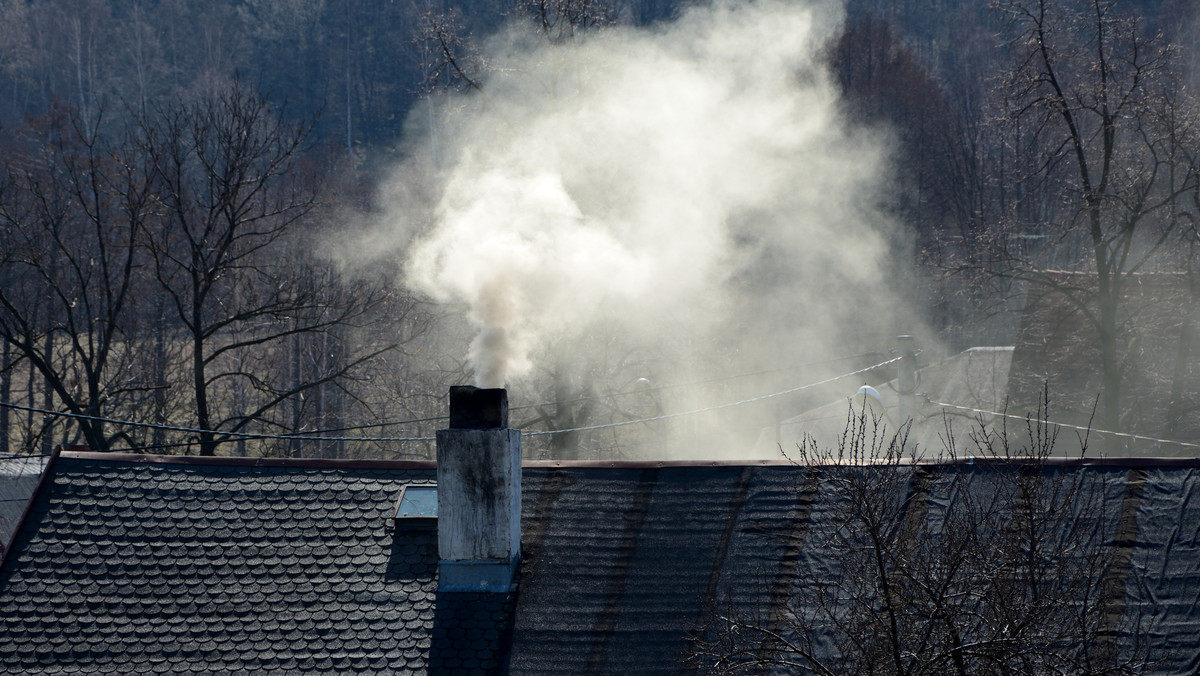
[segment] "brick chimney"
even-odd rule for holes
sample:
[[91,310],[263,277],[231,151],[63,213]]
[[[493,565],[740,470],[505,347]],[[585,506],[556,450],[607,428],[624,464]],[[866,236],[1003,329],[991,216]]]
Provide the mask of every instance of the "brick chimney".
[[437,431],[439,591],[482,591],[507,592],[511,590],[520,554],[521,468],[521,431],[508,429],[507,390],[456,386],[450,389],[450,428]]

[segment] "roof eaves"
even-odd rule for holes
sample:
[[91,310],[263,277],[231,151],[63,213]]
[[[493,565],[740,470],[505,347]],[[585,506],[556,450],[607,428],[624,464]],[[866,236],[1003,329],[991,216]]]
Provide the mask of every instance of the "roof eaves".
[[524,460],[521,465],[526,468],[590,468],[613,469],[656,469],[678,467],[682,468],[705,467],[789,466],[798,464],[786,458],[781,457],[777,459],[715,460],[546,460]]
[[[134,454],[86,451],[61,451],[62,457],[92,461],[209,466],[270,467],[323,469],[436,469],[437,463],[431,460],[361,460],[310,458],[253,458],[249,457]],[[903,459],[902,464],[941,466],[984,464],[1023,464],[1032,461],[1051,466],[1089,466],[1138,468],[1143,467],[1200,467],[1200,457],[1055,457],[1035,459],[1025,457],[993,458],[975,457]],[[521,467],[529,469],[655,469],[668,468],[801,466],[805,464],[785,458],[773,459],[713,460],[524,460]]]
[[320,458],[282,458],[138,454],[86,451],[64,451],[62,455],[69,458],[94,461],[159,464],[176,464],[196,466],[221,466],[346,469],[436,469],[436,462],[431,460],[334,459]]
[[[1089,466],[1134,468],[1149,467],[1200,467],[1200,457],[1061,457],[1035,458],[1023,456],[1014,456],[1009,458],[970,456],[952,458],[903,458],[897,462],[903,465],[932,466],[1028,464],[1032,462],[1049,466]],[[523,468],[554,469],[592,468],[599,469],[644,469],[722,467],[802,467],[814,465],[842,465],[851,463],[828,462],[824,463],[804,463],[783,458],[777,459],[731,460],[638,461],[634,460],[602,461],[525,460],[522,464]],[[881,460],[874,463],[867,462],[862,464],[888,464],[893,461]]]

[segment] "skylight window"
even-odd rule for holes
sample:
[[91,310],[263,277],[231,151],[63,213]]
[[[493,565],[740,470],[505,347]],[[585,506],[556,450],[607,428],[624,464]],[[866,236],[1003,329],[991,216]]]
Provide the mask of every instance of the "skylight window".
[[397,525],[420,526],[432,526],[436,524],[437,514],[437,484],[407,484],[402,487],[400,495],[397,500],[393,518]]

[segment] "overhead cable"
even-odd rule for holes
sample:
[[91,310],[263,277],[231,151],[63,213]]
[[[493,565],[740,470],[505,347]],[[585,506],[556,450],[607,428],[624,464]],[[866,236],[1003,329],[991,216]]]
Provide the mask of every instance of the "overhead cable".
[[860,369],[809,384],[738,401],[685,411],[659,415],[645,418],[566,429],[529,432],[522,432],[526,436],[538,436],[569,433],[619,427],[699,414],[753,403],[778,397],[813,388],[867,372],[900,361],[901,356]]
[[361,441],[382,442],[433,441],[435,437],[348,437],[314,436],[310,433],[267,434],[246,432],[225,432],[217,430],[207,430],[152,423],[146,423],[58,411],[54,411],[4,402],[0,402],[0,407],[39,413],[46,415],[96,421],[109,424],[192,434],[213,434],[221,436],[220,443],[242,439],[321,441]]
[[[1176,440],[1157,438],[1148,436],[1101,429],[1047,420],[1046,424],[1053,425],[1057,427],[1098,434],[1143,441],[1181,446],[1200,449],[1200,443],[1194,443]],[[936,401],[926,398],[927,402],[935,406],[966,411],[978,414],[984,414],[1019,420],[1032,420],[1027,416],[1022,416]]]
[[[302,433],[269,434],[245,432],[226,432],[162,424],[131,421],[60,411],[55,411],[0,401],[0,407],[52,416],[95,421],[118,426],[126,426],[188,434],[214,434],[222,437],[216,442],[221,443],[242,440],[268,440],[336,442],[422,442],[436,441],[436,437],[389,437],[323,436],[324,432],[440,420],[447,416],[438,416],[413,420]],[[619,427],[699,414],[762,401],[809,389],[867,372],[900,361],[900,356],[867,367],[805,385],[742,400],[703,408],[625,421],[558,430],[523,432],[525,436],[539,436]],[[159,448],[188,446],[200,443],[198,439],[186,442],[158,445],[153,446]],[[837,360],[826,360],[815,364],[832,362]],[[714,379],[706,382],[714,382],[722,379]]]
[[549,406],[601,400],[649,393],[728,381],[748,377],[778,373],[816,366],[827,365],[851,360],[888,354],[887,352],[874,351],[859,354],[802,363],[789,366],[735,374],[687,382],[657,386],[643,387],[603,395],[589,396],[510,407],[510,410],[522,410]]

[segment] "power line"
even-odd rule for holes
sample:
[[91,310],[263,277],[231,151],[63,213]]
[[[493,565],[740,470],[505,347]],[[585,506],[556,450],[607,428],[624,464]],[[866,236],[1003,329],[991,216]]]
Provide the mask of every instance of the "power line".
[[571,399],[544,402],[537,404],[527,404],[509,408],[514,411],[556,405],[587,402],[648,393],[727,381],[748,377],[778,373],[804,368],[831,364],[868,357],[876,357],[889,353],[881,351],[874,351],[848,356],[814,361],[783,367],[754,371],[687,382],[650,387],[645,387],[604,395],[580,397]]
[[224,432],[217,430],[207,430],[160,424],[114,419],[67,412],[54,411],[4,402],[0,402],[0,407],[3,407],[53,416],[96,421],[114,425],[138,427],[142,428],[192,434],[211,434],[223,436],[220,443],[242,439],[321,441],[362,441],[385,442],[432,441],[435,437],[347,437],[313,436],[320,433],[304,434],[291,433],[285,434],[268,434],[245,432]]
[[[265,434],[245,432],[224,432],[169,425],[122,420],[67,412],[54,411],[4,402],[0,402],[0,407],[4,407],[46,415],[96,421],[111,424],[190,434],[202,434],[206,433],[222,435],[221,443],[245,439],[317,441],[396,442],[423,442],[434,441],[437,437],[374,437],[320,436],[321,432],[310,434]],[[806,385],[747,399],[694,410],[661,415],[647,418],[570,429],[535,432],[524,432],[527,437],[617,427],[697,414],[746,404],[773,398],[808,389],[866,372],[899,361],[900,356],[868,367]],[[191,441],[153,446],[159,448],[190,446],[199,442]],[[445,415],[412,421],[419,422],[444,419]]]
[[[226,432],[155,423],[148,423],[51,410],[0,401],[0,407],[58,417],[95,421],[118,426],[126,426],[188,434],[212,434],[222,436],[218,443],[242,440],[268,440],[342,442],[424,442],[435,441],[437,437],[392,437],[326,436],[327,432],[390,426],[444,420],[448,416],[439,416],[403,421],[381,423],[317,431],[310,433],[267,434],[246,432]],[[525,432],[525,436],[538,436],[618,427],[698,414],[757,402],[801,391],[867,372],[900,361],[900,356],[861,369],[806,385],[738,401],[692,410],[632,420],[569,429]],[[690,385],[701,384],[760,374],[778,372],[806,366],[796,366],[699,381]],[[161,444],[141,448],[170,448],[191,446],[200,443],[197,439],[184,442]],[[812,362],[806,365],[827,364],[868,355],[856,355],[851,357]],[[686,386],[682,384],[637,391],[628,394]],[[544,406],[549,404],[540,404],[520,407]]]
[[49,455],[47,454],[33,453],[35,454],[16,454],[0,455],[0,461],[13,460],[45,459]]
[[[321,436],[324,432],[360,429],[442,420],[448,416],[441,416],[318,431],[313,433],[264,434],[245,432],[225,432],[151,423],[145,423],[43,409],[4,402],[0,402],[2,407],[54,416],[97,421],[109,424],[193,434],[210,433],[224,436],[220,443],[245,439],[341,442],[424,442],[435,441],[436,437],[393,437]],[[801,386],[737,401],[707,407],[637,419],[557,430],[522,432],[526,436],[542,436],[614,428],[700,414],[762,401],[813,388],[867,372],[900,361],[900,356],[864,368]],[[1135,440],[1200,449],[1200,443],[1188,442],[1094,428],[1054,421],[1045,422],[1062,428]],[[1029,420],[1024,416],[937,401],[926,397],[926,401],[932,405],[979,414],[991,415],[1016,420]],[[199,444],[198,439],[185,442],[162,444],[142,448],[146,449],[183,447]],[[40,456],[12,456],[13,459]]]
[[[1063,428],[1092,433],[1131,439],[1200,449],[1200,444],[1175,440],[1158,438],[1142,435],[1100,429],[1047,420],[1046,423]],[[985,414],[1018,420],[1029,420],[1028,417],[1011,414],[940,402],[925,398],[928,403],[941,407],[961,410],[981,414]]]
[[694,415],[757,402],[813,388],[857,375],[900,361],[904,357],[897,357],[892,359],[861,369],[805,385],[738,401],[697,409],[620,422],[594,425],[568,429],[531,432],[522,432],[526,436],[537,436],[569,433],[619,427],[628,425],[652,422],[673,418]]
[[306,433],[288,433],[288,438],[296,438],[296,435],[303,434],[309,435],[379,428],[399,426],[429,422],[434,422],[444,420],[448,420],[449,415],[441,415],[398,421],[392,421],[324,429]]
[[392,421],[334,428],[328,428],[306,432],[296,432],[282,433],[274,435],[232,432],[227,434],[243,436],[250,438],[310,440],[322,440],[341,441],[345,440],[366,441],[423,440],[432,440],[432,437],[344,437],[321,436],[329,433],[391,427],[445,420],[449,419],[449,415],[442,415],[398,421]]
[[[211,434],[223,436],[219,443],[255,439],[268,440],[394,442],[434,441],[435,437],[378,437],[324,436],[329,433],[431,422],[449,419],[446,415],[326,429],[305,433],[268,434],[245,432],[225,432],[157,423],[147,423],[51,410],[0,401],[0,407],[58,417],[101,422],[107,424],[190,434]],[[834,363],[887,353],[881,352],[869,352],[850,356],[815,361],[784,367],[743,373],[696,381],[634,390],[606,395],[520,406],[510,409],[519,410],[565,403],[575,403],[705,384]],[[197,440],[177,443],[155,445],[154,448],[186,447],[199,443]],[[712,410],[786,394],[795,389],[754,399],[716,407]],[[898,360],[893,359],[848,375],[854,375]],[[536,435],[566,432],[572,430],[560,430],[549,432],[531,432],[526,434]],[[615,424],[625,425],[657,419],[653,418]],[[692,411],[662,417],[693,414]]]

